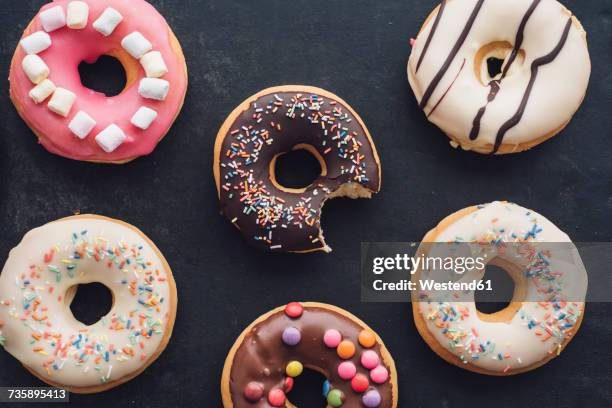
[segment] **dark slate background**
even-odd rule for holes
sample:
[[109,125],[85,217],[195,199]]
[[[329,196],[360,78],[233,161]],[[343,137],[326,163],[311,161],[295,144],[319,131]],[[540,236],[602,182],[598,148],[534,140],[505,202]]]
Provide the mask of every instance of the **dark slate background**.
[[[179,309],[173,339],[159,360],[138,378],[114,390],[91,396],[72,396],[72,405],[160,407],[177,406],[220,407],[219,379],[227,351],[242,329],[266,310],[292,300],[313,300],[336,304],[360,316],[382,335],[399,369],[400,407],[531,407],[612,406],[611,375],[612,306],[591,303],[580,332],[561,357],[532,372],[511,378],[493,378],[470,373],[445,363],[432,352],[415,330],[409,304],[361,304],[358,279],[360,241],[416,241],[447,214],[469,205],[505,198],[543,213],[577,241],[612,241],[612,157],[611,153],[612,103],[612,3],[606,0],[564,0],[588,29],[593,69],[590,88],[582,108],[563,134],[530,152],[507,157],[486,157],[450,149],[447,138],[424,118],[407,83],[405,69],[410,40],[437,1],[431,0],[340,1],[154,0],[182,42],[190,71],[190,85],[185,108],[167,137],[151,155],[124,166],[98,165],[67,160],[47,153],[17,115],[8,98],[8,81],[1,81],[0,168],[0,257],[4,257],[29,229],[80,210],[115,217],[138,226],[154,240],[172,265],[179,290]],[[224,118],[239,102],[262,88],[289,83],[307,84],[326,88],[347,100],[365,120],[377,144],[383,167],[383,191],[372,200],[337,199],[326,205],[323,223],[328,241],[335,250],[331,255],[271,255],[251,250],[227,220],[219,216],[212,171],[213,140]],[[3,1],[0,10],[0,76],[7,79],[10,57],[27,22],[45,2],[41,0]],[[31,386],[42,385],[5,352],[0,352],[0,386]],[[294,402],[306,407],[321,406],[320,377],[310,374],[296,386]]]

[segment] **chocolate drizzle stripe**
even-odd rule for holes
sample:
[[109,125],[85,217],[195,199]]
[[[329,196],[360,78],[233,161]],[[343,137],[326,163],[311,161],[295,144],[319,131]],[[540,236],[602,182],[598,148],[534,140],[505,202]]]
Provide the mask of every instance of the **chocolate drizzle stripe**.
[[524,40],[524,32],[527,23],[533,13],[541,1],[542,0],[534,0],[524,16],[518,28],[513,49],[507,62],[503,69],[501,77],[499,80],[494,80],[489,83],[490,89],[485,105],[479,109],[478,113],[474,119],[472,128],[469,137],[470,140],[475,140],[478,136],[480,132],[482,118],[486,112],[488,105],[494,101],[500,89],[500,85],[514,62],[516,58]]
[[552,51],[548,54],[535,60],[534,61],[531,66],[531,77],[520,104],[515,114],[506,122],[502,126],[498,131],[492,153],[493,154],[497,153],[502,143],[504,136],[508,131],[519,123],[523,116],[537,77],[540,67],[548,64],[554,61],[563,49],[567,41],[572,24],[572,17],[570,16],[566,24],[562,35],[558,43]]
[[429,85],[424,94],[419,105],[420,109],[424,109],[440,82],[450,67],[450,66],[464,43],[480,11],[485,0],[478,0],[465,26],[446,60]]
[[440,99],[432,109],[427,115],[428,119],[435,111],[445,98],[452,88],[456,82],[464,68],[466,63],[466,59],[464,58],[463,62],[454,79],[448,88],[445,92]]
[[427,37],[425,45],[417,63],[415,73],[418,73],[419,69],[424,58],[429,48],[431,42],[437,30],[437,28],[442,17],[444,10],[446,6],[446,0],[442,0],[440,7],[433,24],[432,28]]
[[516,37],[514,46],[507,63],[503,70],[501,80],[505,78],[510,68],[514,62],[516,58],[524,40],[524,31],[526,27],[528,21],[535,10],[541,1],[542,0],[534,0],[523,18],[518,29]]

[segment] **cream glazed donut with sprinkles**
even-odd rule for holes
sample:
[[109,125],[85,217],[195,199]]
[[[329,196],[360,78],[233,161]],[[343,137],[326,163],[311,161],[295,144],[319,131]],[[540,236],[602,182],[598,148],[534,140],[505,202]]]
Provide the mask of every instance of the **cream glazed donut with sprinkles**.
[[[485,154],[507,154],[527,150],[551,138],[563,130],[577,111],[585,96],[590,78],[591,66],[586,33],[578,19],[557,0],[443,0],[427,19],[413,43],[407,69],[409,82],[421,108],[429,120],[440,128],[451,140],[451,146]],[[489,59],[496,59],[502,66],[498,69],[489,69]]]
[[[479,373],[498,376],[518,374],[538,368],[560,354],[579,329],[583,318],[588,281],[587,273],[577,250],[568,236],[542,215],[514,204],[503,202],[494,203],[466,208],[449,216],[425,236],[419,251],[429,257],[436,247],[425,243],[471,244],[485,255],[486,263],[503,268],[514,281],[515,288],[512,300],[506,308],[491,314],[482,313],[476,307],[473,290],[465,295],[473,301],[450,302],[433,299],[430,291],[412,291],[414,321],[419,332],[427,344],[443,359],[462,368]],[[413,276],[413,282],[433,277],[437,272],[420,268]],[[474,270],[469,280],[481,280],[485,270]]]
[[[320,223],[323,206],[327,200],[337,197],[368,198],[380,190],[381,180],[380,160],[373,141],[363,121],[349,105],[334,94],[319,88],[300,85],[288,85],[266,89],[248,98],[230,114],[218,132],[214,152],[214,175],[222,212],[241,232],[249,244],[259,249],[277,252],[296,252],[331,251],[324,238]],[[320,162],[321,174],[309,186],[300,189],[288,188],[277,182],[275,166],[277,158],[291,150],[306,150]]]
[[221,383],[222,400],[224,408],[293,407],[288,396],[305,367],[320,372],[328,378],[323,385],[323,395],[327,402],[327,407],[373,408],[378,407],[390,408],[397,406],[398,398],[397,374],[393,360],[379,336],[363,322],[348,312],[337,307],[315,302],[293,302],[275,309],[260,317],[244,330],[231,349],[225,362]]
[[[43,6],[25,30],[13,57],[9,76],[10,84],[10,96],[19,114],[37,136],[41,144],[50,152],[70,159],[106,163],[124,163],[150,153],[169,130],[182,108],[188,81],[185,60],[179,43],[166,21],[153,6],[143,0],[56,0]],[[120,94],[108,97],[82,85],[78,69],[80,62],[94,63],[101,55],[108,55],[120,61],[126,73],[126,86]]]
[[[0,344],[32,373],[46,383],[77,393],[93,393],[107,390],[128,381],[141,373],[160,356],[170,339],[176,315],[177,301],[176,287],[170,267],[159,250],[144,234],[134,227],[121,221],[95,215],[77,215],[52,222],[27,233],[19,245],[12,250],[0,276]],[[113,304],[109,313],[96,323],[87,326],[75,319],[69,307],[80,285],[97,282],[106,286],[113,294]]]

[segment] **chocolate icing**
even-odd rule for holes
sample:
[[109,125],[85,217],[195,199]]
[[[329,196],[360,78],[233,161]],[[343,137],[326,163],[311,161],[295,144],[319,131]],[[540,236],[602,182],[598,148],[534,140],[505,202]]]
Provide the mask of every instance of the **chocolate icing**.
[[[371,192],[377,192],[380,187],[380,171],[373,146],[360,122],[345,105],[333,99],[302,92],[297,86],[295,92],[280,92],[259,97],[235,119],[223,141],[220,153],[220,196],[221,210],[241,231],[250,244],[260,249],[280,251],[307,251],[325,248],[319,238],[321,208],[326,198],[345,183],[357,183]],[[327,174],[319,176],[304,192],[297,193],[280,190],[271,182],[269,167],[274,157],[292,150],[299,143],[313,146],[324,160],[327,168]]]
[[[344,408],[364,408],[361,399],[362,395],[353,391],[349,382],[338,377],[337,368],[342,361],[352,361],[357,368],[357,372],[369,376],[369,371],[360,365],[360,356],[365,349],[358,343],[358,336],[361,331],[366,329],[347,317],[337,312],[319,307],[305,307],[302,316],[293,320],[281,310],[273,314],[263,321],[255,325],[244,338],[234,356],[230,376],[230,388],[232,404],[236,408],[272,408],[265,397],[271,388],[282,388],[285,375],[285,368],[288,361],[298,360],[305,366],[323,373],[331,383],[332,388],[341,390],[346,398],[342,406]],[[352,341],[356,346],[356,352],[352,359],[343,360],[337,355],[336,350],[326,347],[323,340],[324,333],[329,329],[336,329],[342,334],[343,339]],[[257,402],[249,402],[243,395],[244,388],[251,380],[264,384],[265,393],[263,398]],[[383,384],[374,384],[370,380],[370,387],[374,386],[382,396],[381,408],[393,407],[393,386],[390,381],[391,377]],[[301,340],[298,345],[291,347],[282,343],[282,333],[286,327],[295,327],[301,331]],[[377,344],[368,350],[374,350],[380,357],[381,345]],[[391,369],[381,358],[381,362],[391,374]],[[297,376],[294,381],[300,381]]]
[[531,75],[529,83],[523,95],[523,97],[518,109],[514,115],[505,123],[502,126],[498,132],[492,153],[496,153],[501,145],[504,137],[507,132],[508,131],[519,123],[523,116],[537,77],[540,67],[553,62],[563,49],[567,40],[572,23],[572,17],[569,17],[562,35],[558,43],[552,51],[548,54],[533,61],[531,68]]

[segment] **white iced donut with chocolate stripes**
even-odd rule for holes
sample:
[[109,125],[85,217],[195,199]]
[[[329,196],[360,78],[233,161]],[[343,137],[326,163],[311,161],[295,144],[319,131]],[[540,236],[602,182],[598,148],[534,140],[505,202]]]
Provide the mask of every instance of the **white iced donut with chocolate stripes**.
[[[120,221],[93,215],[79,215],[59,220],[29,231],[18,246],[12,250],[0,276],[0,344],[32,373],[48,384],[79,393],[92,393],[106,390],[132,379],[153,363],[165,348],[171,336],[176,314],[177,300],[176,288],[171,270],[163,256],[151,241],[135,227]],[[93,282],[104,284],[113,294],[113,305],[109,313],[93,325],[87,326],[75,319],[69,307],[79,285]]]
[[[585,32],[577,18],[556,0],[443,0],[426,21],[416,39],[408,63],[408,78],[418,102],[428,119],[447,134],[453,146],[486,154],[502,154],[520,152],[531,148],[556,135],[566,126],[580,106],[587,90],[591,67]],[[503,61],[499,70],[488,70],[488,61],[492,58]]]
[[[429,291],[412,292],[414,321],[419,332],[428,345],[443,359],[462,368],[488,375],[512,375],[535,369],[560,354],[578,330],[583,317],[588,278],[578,252],[567,235],[543,216],[515,204],[504,202],[495,202],[485,205],[468,207],[447,217],[424,237],[423,243],[452,243],[455,252],[460,242],[466,244],[462,248],[472,245],[485,258],[485,263],[501,267],[510,275],[515,285],[513,299],[506,308],[488,315],[477,310],[473,291],[462,293],[461,301],[448,301]],[[442,273],[448,280],[448,272],[434,269],[420,269],[413,276],[413,282],[432,279],[442,283]],[[436,257],[434,253],[445,245],[424,245],[419,249],[426,257]],[[461,279],[471,282],[483,279],[484,270],[474,269]]]

